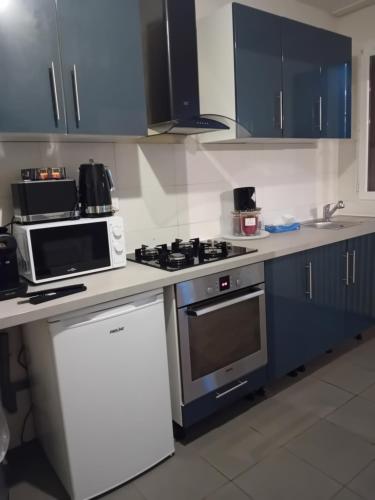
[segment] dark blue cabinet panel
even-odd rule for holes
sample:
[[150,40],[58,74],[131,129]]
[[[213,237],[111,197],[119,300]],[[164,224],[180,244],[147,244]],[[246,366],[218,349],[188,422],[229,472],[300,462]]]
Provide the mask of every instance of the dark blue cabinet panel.
[[375,234],[325,246],[266,262],[265,271],[266,275],[267,322],[269,349],[269,378],[277,378],[308,362],[348,338],[353,337],[365,330],[373,323],[375,316],[374,292],[375,288]]
[[349,240],[347,250],[348,265],[347,288],[347,308],[349,313],[360,320],[375,318],[375,302],[374,304],[375,295],[375,235],[371,234],[364,236]]
[[335,346],[347,337],[349,333],[347,328],[346,311],[346,289],[344,280],[346,241],[335,244],[320,247],[306,253],[306,260],[311,261],[312,277],[312,286],[310,328],[310,336],[306,340],[307,354],[308,360]]
[[321,30],[322,43],[324,43],[324,49],[321,54],[322,60],[322,138],[351,138],[351,107],[352,101],[351,97],[352,75],[352,42],[350,38],[330,32]]
[[321,54],[324,49],[321,37],[321,29],[290,20],[284,19],[282,23],[283,69],[284,105],[284,136],[290,138],[320,138],[320,109],[321,87]]
[[9,2],[1,2],[0,26],[0,132],[17,133],[51,133],[64,132],[66,128],[63,104],[62,84],[56,18],[56,6],[54,0],[13,0]]
[[269,360],[269,375],[271,379],[280,377],[304,363],[306,355],[305,338],[310,336],[309,332],[312,314],[312,305],[309,299],[309,288],[308,269],[306,269],[307,261],[303,252],[266,262],[265,269],[267,321]]
[[58,0],[58,17],[61,39],[62,63],[68,125],[68,133],[76,134],[145,135],[147,130],[140,25],[139,1],[133,0]]
[[233,15],[235,54],[235,72],[237,121],[250,132],[253,137],[282,137],[281,113],[282,71],[281,29],[280,17],[239,4],[233,4]]

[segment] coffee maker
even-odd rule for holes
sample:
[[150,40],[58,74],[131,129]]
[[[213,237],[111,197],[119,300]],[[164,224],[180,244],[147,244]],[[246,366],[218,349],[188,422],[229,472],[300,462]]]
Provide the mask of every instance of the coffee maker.
[[7,232],[7,227],[0,227],[0,300],[10,299],[21,295],[27,290],[27,284],[20,281],[18,270],[17,257],[17,244],[15,238]]
[[113,211],[111,193],[114,188],[111,171],[102,164],[97,164],[91,159],[88,164],[82,164],[79,169],[79,193],[82,217],[107,217],[113,215]]

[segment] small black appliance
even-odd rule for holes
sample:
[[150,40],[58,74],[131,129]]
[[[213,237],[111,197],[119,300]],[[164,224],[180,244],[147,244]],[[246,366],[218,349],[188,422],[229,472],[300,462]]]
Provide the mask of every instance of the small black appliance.
[[112,200],[111,193],[114,188],[111,171],[102,164],[97,164],[91,159],[88,164],[82,164],[79,169],[79,194],[81,209],[81,213],[82,217],[107,217],[113,214]]
[[255,187],[241,187],[233,190],[234,200],[234,209],[237,211],[243,211],[243,212],[256,210],[256,191]]
[[5,300],[20,296],[26,291],[27,287],[25,283],[20,281],[19,277],[17,259],[17,243],[14,237],[8,233],[6,227],[0,227],[0,300]]
[[77,186],[75,179],[61,179],[59,180],[32,180],[15,182],[11,185],[14,213],[14,219],[16,223],[26,224],[79,218]]

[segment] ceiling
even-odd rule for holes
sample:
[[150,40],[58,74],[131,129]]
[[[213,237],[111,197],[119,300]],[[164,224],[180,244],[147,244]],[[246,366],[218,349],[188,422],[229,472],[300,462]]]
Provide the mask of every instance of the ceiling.
[[328,12],[333,15],[338,17],[346,15],[371,5],[375,5],[375,0],[297,0],[302,3],[303,3],[319,8]]

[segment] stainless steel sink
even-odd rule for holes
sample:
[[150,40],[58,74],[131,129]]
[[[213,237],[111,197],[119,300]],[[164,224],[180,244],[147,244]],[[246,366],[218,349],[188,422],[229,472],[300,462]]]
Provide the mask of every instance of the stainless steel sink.
[[302,224],[305,227],[309,227],[319,229],[337,230],[352,227],[361,224],[362,221],[355,221],[357,222],[349,221],[343,221],[337,220],[329,221],[322,219],[318,219],[316,220],[309,221]]

